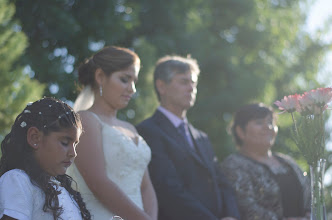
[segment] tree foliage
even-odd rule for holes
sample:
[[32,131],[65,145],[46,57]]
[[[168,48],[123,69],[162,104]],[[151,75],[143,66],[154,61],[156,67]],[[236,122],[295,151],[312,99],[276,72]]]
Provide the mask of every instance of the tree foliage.
[[[136,99],[129,107],[120,113],[121,117],[136,123],[153,113],[154,108],[158,105],[153,90],[152,79],[153,65],[158,58],[167,54],[190,55],[198,60],[202,72],[198,88],[199,92],[196,106],[189,113],[189,117],[197,127],[201,128],[209,134],[221,158],[233,150],[232,141],[226,131],[233,112],[241,105],[254,101],[260,101],[269,104],[286,94],[298,92],[319,86],[315,80],[319,65],[328,47],[317,39],[313,39],[301,29],[306,17],[299,5],[310,4],[305,0],[253,0],[249,1],[233,0],[213,0],[209,1],[197,0],[166,1],[156,0],[114,0],[104,1],[60,0],[54,1],[34,0],[36,1],[16,0],[17,11],[16,16],[22,23],[23,31],[28,35],[30,45],[21,63],[29,64],[35,73],[35,79],[48,84],[49,88],[44,95],[54,95],[60,98],[73,101],[77,95],[76,84],[77,75],[76,68],[80,62],[105,45],[118,45],[135,49],[143,60]],[[280,150],[286,151],[289,147],[287,132],[282,131],[278,143]]]
[[21,66],[16,65],[17,60],[21,57],[27,45],[27,39],[24,33],[20,31],[20,24],[12,18],[15,12],[15,5],[6,0],[2,0],[0,3],[0,71],[1,75],[0,80],[0,93],[2,97],[0,100],[0,140],[2,140],[1,136],[5,134],[13,123],[15,118],[27,103],[41,97],[44,87],[39,84],[36,80],[31,80],[29,76],[25,74]]
[[22,23],[23,30],[29,38],[29,46],[22,62],[30,64],[35,73],[35,79],[47,84],[49,89],[45,91],[45,95],[54,95],[60,98],[74,100],[77,94],[75,82],[77,78],[75,68],[95,51],[106,45],[116,44],[117,45],[130,47],[132,43],[131,33],[138,22],[134,12],[130,12],[130,7],[124,6],[122,1],[107,1],[59,0],[55,1],[33,0],[16,0],[17,11],[16,16]]
[[[169,54],[190,55],[198,60],[201,70],[201,74],[198,87],[198,95],[195,107],[189,111],[188,117],[193,124],[208,133],[221,160],[234,150],[231,138],[227,133],[227,127],[231,120],[233,112],[240,106],[250,102],[263,102],[269,105],[286,95],[302,92],[319,86],[316,80],[317,73],[324,56],[331,46],[301,30],[307,17],[301,7],[310,6],[311,0],[172,0],[98,0],[94,1],[72,0],[15,0],[17,10],[15,16],[22,22],[22,29],[28,37],[29,45],[24,56],[20,60],[21,64],[30,66],[37,80],[48,85],[45,95],[51,95],[65,100],[74,101],[77,95],[77,65],[105,45],[115,45],[133,48],[143,60],[137,87],[137,95],[127,108],[120,112],[119,116],[135,124],[152,114],[158,103],[154,94],[152,77],[154,63],[159,57]],[[290,118],[279,116],[279,134],[275,148],[296,158],[303,168],[307,166],[289,135]],[[21,42],[21,50],[19,46],[11,49],[10,53],[6,52],[3,56],[14,55],[13,50],[23,51],[24,46]],[[25,41],[21,32],[16,34],[19,42]],[[8,66],[7,61],[2,60]]]

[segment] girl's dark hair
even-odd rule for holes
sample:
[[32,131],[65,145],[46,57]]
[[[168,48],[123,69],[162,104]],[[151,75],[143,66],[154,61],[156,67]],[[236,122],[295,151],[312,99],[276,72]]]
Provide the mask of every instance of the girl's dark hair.
[[248,104],[243,106],[235,113],[232,124],[231,125],[231,132],[234,138],[237,145],[240,146],[242,145],[242,141],[238,136],[236,131],[236,127],[238,126],[242,128],[244,130],[249,121],[257,119],[265,118],[266,116],[270,115],[274,117],[273,109],[272,108],[267,106],[262,103],[255,103],[253,104]]
[[[45,202],[43,208],[44,212],[51,211],[55,220],[60,218],[63,208],[59,206],[58,196],[56,195],[61,194],[53,180],[51,182],[51,176],[42,169],[34,157],[34,151],[27,141],[27,132],[30,127],[36,127],[46,135],[50,134],[52,132],[56,132],[66,128],[70,128],[74,127],[78,129],[82,130],[82,125],[79,115],[73,111],[71,107],[62,101],[51,98],[43,98],[33,103],[29,103],[26,107],[17,117],[13,125],[9,134],[7,134],[1,144],[2,156],[0,162],[0,177],[6,172],[13,169],[20,169],[26,172],[32,183],[41,189],[45,195]],[[91,216],[84,203],[80,193],[71,188],[71,184],[73,180],[70,176],[65,174],[53,177],[60,182],[62,187],[63,187],[71,194],[78,205],[83,219],[91,219]]]
[[134,64],[139,64],[140,60],[137,54],[129,49],[120,47],[113,46],[109,46],[104,48],[95,54],[91,57],[85,60],[85,62],[80,65],[78,71],[79,76],[78,79],[81,84],[85,86],[90,85],[93,89],[96,85],[94,75],[97,68],[101,68],[106,75],[108,76],[117,71],[123,70],[129,67]]

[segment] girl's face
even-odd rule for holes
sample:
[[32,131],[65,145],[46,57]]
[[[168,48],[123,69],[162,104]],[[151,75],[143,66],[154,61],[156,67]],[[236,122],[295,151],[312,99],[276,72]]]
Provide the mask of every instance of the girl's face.
[[79,138],[81,134],[81,130],[74,127],[70,128],[67,128],[57,132],[51,132],[47,135],[42,133],[40,137],[40,141],[35,145],[35,157],[43,170],[47,172],[50,175],[54,176],[61,175],[65,174],[67,169],[73,162],[76,155],[76,147],[79,141]]
[[267,115],[265,118],[255,119],[249,121],[245,128],[246,129],[240,129],[240,133],[239,137],[241,138],[244,147],[248,146],[249,147],[262,147],[268,149],[274,144],[275,138],[277,134],[278,129],[272,116],[273,115]]
[[134,64],[126,69],[112,73],[109,77],[105,77],[102,84],[103,90],[103,98],[108,105],[112,108],[116,110],[121,109],[127,106],[132,96],[136,91],[135,85],[138,78],[139,66],[138,64]]

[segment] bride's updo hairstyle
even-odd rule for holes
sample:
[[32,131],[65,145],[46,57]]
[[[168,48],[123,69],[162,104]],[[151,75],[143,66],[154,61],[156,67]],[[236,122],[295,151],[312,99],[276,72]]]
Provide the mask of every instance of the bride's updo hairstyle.
[[71,177],[66,174],[52,177],[41,168],[34,156],[34,149],[27,143],[27,132],[30,127],[36,127],[46,135],[68,128],[74,127],[82,131],[82,125],[78,114],[74,112],[70,106],[59,100],[52,98],[43,98],[33,103],[29,103],[21,113],[17,117],[13,125],[9,134],[7,134],[1,144],[2,156],[0,162],[0,177],[6,172],[13,169],[20,169],[25,171],[30,178],[31,182],[42,190],[45,195],[45,202],[43,208],[45,212],[49,211],[52,213],[55,220],[59,218],[63,210],[59,205],[59,203],[57,195],[61,193],[57,188],[56,183],[50,180],[54,178],[71,194],[73,199],[77,202],[83,219],[92,219],[88,210],[87,210],[80,193],[72,189],[71,184],[73,180]]
[[120,47],[113,46],[109,46],[102,49],[91,57],[87,59],[79,66],[78,73],[78,79],[81,84],[85,86],[91,86],[91,88],[96,88],[95,76],[94,75],[96,70],[99,68],[108,76],[115,72],[126,69],[127,68],[134,64],[140,65],[140,60],[137,54],[129,49]]

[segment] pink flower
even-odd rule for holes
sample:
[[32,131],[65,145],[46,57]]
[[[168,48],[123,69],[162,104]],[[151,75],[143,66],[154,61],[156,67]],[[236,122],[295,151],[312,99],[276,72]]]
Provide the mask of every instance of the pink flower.
[[299,99],[300,107],[298,111],[302,114],[306,115],[309,114],[315,114],[313,115],[321,114],[328,106],[326,104],[332,100],[332,88],[317,88],[319,89],[308,91],[310,92],[305,92]]
[[276,101],[274,104],[278,106],[280,110],[284,111],[281,113],[287,112],[291,113],[299,109],[299,101],[300,95],[296,94],[294,95],[284,96],[284,98],[279,101]]
[[313,101],[317,104],[321,106],[325,106],[327,103],[331,101],[332,97],[332,88],[317,88],[319,89],[309,91],[308,93],[309,93]]
[[317,108],[315,108],[315,104],[314,100],[309,92],[305,92],[299,99],[300,107],[298,111],[300,113],[303,115],[308,115],[316,113],[316,114],[320,112],[318,111],[317,113]]
[[304,109],[311,106],[315,103],[313,97],[312,99],[311,93],[307,92],[306,91],[303,95],[299,96],[299,102],[301,109]]

